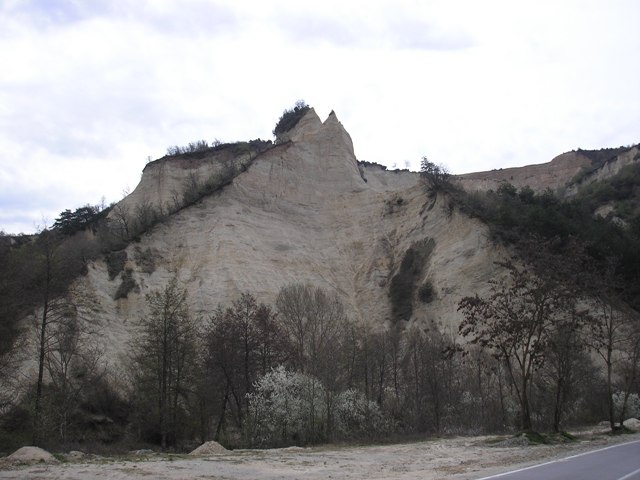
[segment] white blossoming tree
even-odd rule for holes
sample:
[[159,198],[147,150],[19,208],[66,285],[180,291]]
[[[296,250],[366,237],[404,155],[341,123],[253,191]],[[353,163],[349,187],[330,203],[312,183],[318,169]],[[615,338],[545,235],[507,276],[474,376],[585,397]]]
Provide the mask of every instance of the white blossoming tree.
[[254,392],[248,394],[249,406],[248,439],[253,446],[265,446],[286,445],[304,443],[315,440],[323,428],[326,421],[326,407],[324,403],[325,394],[323,385],[314,377],[298,372],[287,371],[284,366],[279,366],[259,379],[256,383]]

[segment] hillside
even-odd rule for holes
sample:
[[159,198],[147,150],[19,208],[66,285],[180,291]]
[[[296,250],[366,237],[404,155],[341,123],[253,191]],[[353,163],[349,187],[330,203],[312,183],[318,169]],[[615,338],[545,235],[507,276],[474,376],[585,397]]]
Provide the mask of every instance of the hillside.
[[[109,339],[108,347],[119,351],[128,336],[127,327],[144,314],[144,294],[163,285],[175,270],[187,287],[192,303],[203,317],[220,303],[228,305],[243,292],[250,292],[263,302],[273,302],[280,288],[292,283],[310,283],[338,292],[353,320],[379,326],[395,321],[389,296],[390,281],[399,270],[405,254],[412,246],[427,239],[434,239],[434,249],[415,280],[416,290],[410,297],[415,308],[411,318],[418,321],[435,320],[451,326],[456,324],[456,304],[462,296],[481,289],[494,272],[493,262],[502,255],[489,241],[485,225],[456,212],[449,213],[444,197],[428,198],[416,172],[388,171],[374,165],[358,165],[350,136],[333,113],[323,124],[312,109],[290,133],[291,140],[261,153],[230,185],[169,217],[126,248],[127,261],[123,268],[130,268],[137,287],[124,298],[113,300],[122,281],[119,275],[110,281],[106,262],[93,262],[81,285],[86,294],[99,299],[99,307],[90,314],[99,319]],[[194,171],[204,179],[224,164],[219,158],[193,160],[182,157],[168,158],[151,163],[145,169],[139,186],[122,202],[131,213],[142,202],[158,206],[171,201],[171,195],[181,191]],[[427,281],[435,285],[435,300],[427,305],[417,300],[417,287]],[[154,258],[155,270],[150,272],[135,259],[148,250]]]
[[594,182],[605,180],[613,176],[626,166],[639,162],[640,148],[636,146],[605,149],[597,151],[579,150],[563,153],[546,163],[464,174],[457,177],[462,187],[470,191],[478,191],[497,190],[502,183],[509,183],[517,188],[529,187],[539,193],[548,189],[562,196],[573,196],[582,188]]
[[[110,225],[126,226],[151,211],[171,211],[187,197],[195,199],[137,237],[134,242],[89,264],[88,273],[77,281],[75,291],[82,298],[92,298],[83,315],[100,325],[109,357],[118,362],[136,322],[146,314],[145,295],[163,286],[176,273],[187,289],[194,312],[203,320],[219,305],[229,305],[246,291],[265,303],[273,303],[280,288],[295,283],[309,283],[338,293],[352,320],[379,328],[398,322],[439,323],[445,331],[455,332],[460,318],[456,305],[462,297],[487,290],[487,281],[497,273],[495,262],[505,257],[507,248],[494,245],[487,225],[452,208],[445,195],[427,196],[418,173],[388,170],[375,164],[358,163],[350,136],[333,112],[323,123],[311,108],[281,144],[252,143],[232,144],[201,153],[168,156],[147,164],[138,187],[109,212]],[[539,192],[549,189],[575,194],[579,186],[613,175],[623,166],[638,161],[638,146],[601,155],[596,163],[593,152],[578,151],[562,154],[546,164],[461,175],[454,180],[468,191],[495,189],[507,182],[519,188],[528,186]],[[412,266],[417,272],[404,279],[403,262],[420,246],[432,241],[427,256]],[[210,194],[193,196],[192,192],[212,178],[220,178],[233,166],[233,172]],[[421,285],[431,286],[433,294],[427,303],[418,299]],[[402,283],[400,294],[391,291],[394,277]]]
[[612,431],[637,406],[637,379],[640,337],[637,321],[640,286],[640,156],[638,146],[609,150],[568,152],[545,164],[452,177],[428,165],[422,173],[395,171],[357,160],[351,138],[333,111],[323,123],[311,107],[297,103],[273,142],[260,140],[208,146],[205,142],[170,148],[167,156],[147,164],[138,187],[119,203],[103,210],[88,206],[62,213],[53,228],[33,237],[1,238],[0,265],[7,274],[0,279],[0,408],[0,448],[28,440],[36,445],[92,440],[98,445],[146,442],[166,448],[186,449],[190,442],[214,439],[230,447],[300,445],[334,440],[383,438],[389,434],[498,431],[552,427],[558,433],[564,421],[583,423],[608,417]]

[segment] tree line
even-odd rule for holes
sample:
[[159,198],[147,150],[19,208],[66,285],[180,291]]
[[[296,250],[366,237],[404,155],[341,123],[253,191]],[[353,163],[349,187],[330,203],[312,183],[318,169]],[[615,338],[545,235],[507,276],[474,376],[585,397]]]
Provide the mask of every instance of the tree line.
[[16,351],[27,352],[36,366],[35,382],[23,385],[22,398],[0,397],[0,446],[19,441],[40,444],[154,444],[166,449],[182,449],[212,438],[228,446],[267,447],[355,439],[383,439],[398,435],[500,432],[531,429],[561,431],[568,426],[607,419],[614,430],[626,418],[639,415],[640,323],[637,312],[626,305],[625,282],[619,277],[614,259],[605,273],[593,267],[584,245],[534,238],[521,243],[517,260],[503,261],[487,292],[460,299],[460,329],[419,319],[388,322],[384,327],[353,322],[336,293],[311,285],[291,284],[281,289],[273,305],[262,304],[249,292],[211,312],[194,314],[186,289],[177,277],[146,296],[147,311],[135,329],[121,371],[104,359],[99,329],[91,317],[92,300],[69,280],[86,270],[88,257],[79,244],[58,241],[56,231],[46,231],[19,249],[20,257],[0,255],[0,260],[11,282],[4,277],[2,315],[31,317],[31,347],[3,342],[0,371],[3,381],[11,380]]

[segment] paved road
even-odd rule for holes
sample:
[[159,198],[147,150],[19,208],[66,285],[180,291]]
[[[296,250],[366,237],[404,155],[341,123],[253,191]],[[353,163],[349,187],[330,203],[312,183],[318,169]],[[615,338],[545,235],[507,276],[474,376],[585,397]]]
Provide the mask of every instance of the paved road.
[[601,449],[530,467],[483,478],[478,480],[500,479],[506,480],[640,480],[640,440],[630,442]]

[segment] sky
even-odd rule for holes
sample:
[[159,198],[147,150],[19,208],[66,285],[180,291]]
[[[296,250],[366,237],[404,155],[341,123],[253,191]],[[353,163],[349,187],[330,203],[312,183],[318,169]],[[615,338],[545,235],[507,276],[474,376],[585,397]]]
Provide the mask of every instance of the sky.
[[636,0],[364,0],[272,0],[0,0],[0,231],[31,233],[52,223],[62,210],[117,201],[136,187],[147,160],[162,157],[168,147],[196,141],[268,139],[281,113],[301,99],[313,106],[323,121],[333,109],[353,139],[357,159],[417,171],[423,155],[455,174],[547,162],[562,152],[640,143],[640,2]]

